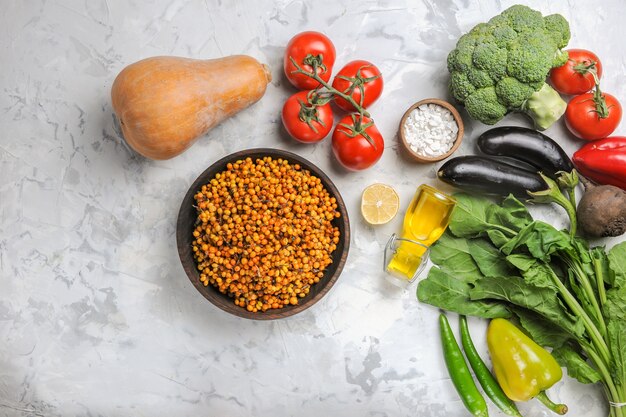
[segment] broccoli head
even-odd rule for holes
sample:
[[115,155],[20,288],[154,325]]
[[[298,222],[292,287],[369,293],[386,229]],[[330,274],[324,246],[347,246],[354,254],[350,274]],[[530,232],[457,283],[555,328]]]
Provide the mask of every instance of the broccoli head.
[[564,113],[567,104],[544,82],[550,69],[564,64],[568,60],[567,52],[560,50],[566,46],[570,38],[569,24],[562,15],[555,14],[543,17],[541,13],[523,5],[514,5],[485,23],[479,24],[459,39],[455,48],[448,56],[448,69],[451,74],[450,90],[455,99],[464,104],[471,117],[487,124],[495,124],[509,112],[522,111],[532,117],[538,127],[546,129]]

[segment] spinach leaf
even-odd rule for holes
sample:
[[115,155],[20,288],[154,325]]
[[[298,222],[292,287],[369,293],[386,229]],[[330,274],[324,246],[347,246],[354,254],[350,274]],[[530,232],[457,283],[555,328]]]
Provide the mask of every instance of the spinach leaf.
[[589,274],[593,274],[593,270],[590,266],[592,260],[589,246],[587,241],[579,237],[575,237],[572,241],[572,250],[568,253],[573,256],[577,259],[583,264],[589,266],[589,268],[584,271]]
[[442,270],[450,273],[468,282],[474,281],[482,276],[478,267],[470,254],[469,245],[469,241],[465,239],[455,237],[447,232],[431,247],[430,257],[433,263],[439,266]]
[[499,230],[510,237],[516,233],[507,227],[493,222],[498,220],[494,214],[488,214],[490,207],[498,207],[487,199],[462,193],[454,194],[457,203],[452,213],[449,229],[455,236],[466,238],[475,238],[483,236],[488,230],[493,229]]
[[594,270],[594,274],[596,281],[599,277],[607,285],[614,286],[615,276],[614,272],[610,268],[609,263],[609,259],[604,247],[599,246],[592,248],[590,253],[592,258],[592,262],[595,266]]
[[494,318],[498,317],[509,318],[511,314],[504,304],[496,301],[472,301],[469,296],[472,285],[468,283],[458,279],[454,276],[434,266],[430,271],[427,278],[419,282],[417,290],[417,296],[420,301],[446,310],[456,312],[460,314],[485,318]]
[[613,247],[608,254],[610,268],[614,274],[614,278],[612,284],[612,286],[620,288],[626,286],[626,242],[621,242]]
[[484,276],[493,277],[500,277],[515,274],[516,271],[510,267],[502,253],[488,241],[481,239],[474,239],[468,242],[469,252],[474,261]]
[[560,327],[573,336],[582,337],[584,329],[581,321],[568,313],[554,290],[547,288],[540,288],[526,282],[520,277],[500,277],[494,278],[486,277],[476,282],[469,295],[472,300],[499,300],[508,302],[521,307],[535,311],[553,324]]
[[541,262],[530,256],[522,254],[514,254],[506,257],[506,259],[509,263],[517,268],[526,282],[540,288],[550,288],[556,293],[557,288],[552,278],[552,270],[548,264]]
[[551,352],[554,357],[560,365],[566,368],[569,376],[576,379],[580,382],[586,384],[599,382],[602,379],[600,373],[590,366],[584,358],[569,345],[565,345],[556,349]]
[[565,250],[572,250],[572,244],[569,235],[556,229],[552,226],[542,221],[535,221],[522,229],[517,235],[500,249],[507,255],[515,251],[524,250],[528,252],[534,257],[546,262],[550,260],[551,255],[558,251]]
[[504,199],[500,205],[492,205],[487,208],[486,217],[489,223],[494,224],[499,224],[517,232],[532,222],[533,220],[527,208],[518,200],[512,195],[510,195]]
[[626,322],[626,287],[619,288],[615,288],[611,289],[606,292],[607,300],[604,306],[603,312],[606,319],[615,321],[620,320]]
[[506,235],[502,232],[503,231],[492,229],[486,231],[486,234],[491,242],[496,246],[494,247],[500,248],[510,241],[510,237]]
[[573,337],[561,328],[553,324],[538,314],[530,310],[519,307],[513,309],[514,314],[518,317],[520,325],[537,344],[550,347],[554,349],[562,346]]
[[607,331],[610,351],[612,358],[612,362],[611,373],[615,380],[616,385],[626,386],[626,322],[622,320],[611,320],[607,326]]

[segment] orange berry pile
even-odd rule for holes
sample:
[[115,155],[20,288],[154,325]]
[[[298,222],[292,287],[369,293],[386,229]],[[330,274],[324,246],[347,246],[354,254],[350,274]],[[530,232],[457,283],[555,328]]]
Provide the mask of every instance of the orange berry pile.
[[308,294],[311,287],[323,277],[325,268],[332,262],[331,256],[339,241],[339,229],[330,223],[340,216],[335,198],[330,196],[319,179],[297,164],[290,164],[287,160],[265,157],[254,161],[250,158],[229,163],[225,171],[219,173],[194,196],[198,214],[192,247],[202,283],[206,286],[210,284],[234,299],[234,303],[252,312],[264,311],[298,304],[298,300]]

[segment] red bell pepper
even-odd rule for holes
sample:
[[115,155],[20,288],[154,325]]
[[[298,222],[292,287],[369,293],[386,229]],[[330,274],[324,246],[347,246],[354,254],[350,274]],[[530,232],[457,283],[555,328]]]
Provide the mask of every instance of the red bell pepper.
[[573,162],[577,170],[584,176],[600,184],[607,184],[616,186],[626,190],[626,137],[621,137],[615,136],[591,142],[585,145],[573,154]]

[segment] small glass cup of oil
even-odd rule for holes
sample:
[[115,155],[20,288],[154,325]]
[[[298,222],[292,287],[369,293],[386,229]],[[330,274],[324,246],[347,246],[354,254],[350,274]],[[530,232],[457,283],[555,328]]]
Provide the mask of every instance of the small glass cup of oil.
[[384,268],[386,272],[406,283],[413,282],[423,270],[427,263],[431,245],[443,234],[449,223],[451,214],[456,204],[456,199],[430,186],[422,184],[418,188],[408,208],[403,221],[403,230],[400,238],[394,233],[386,244],[384,256]]

